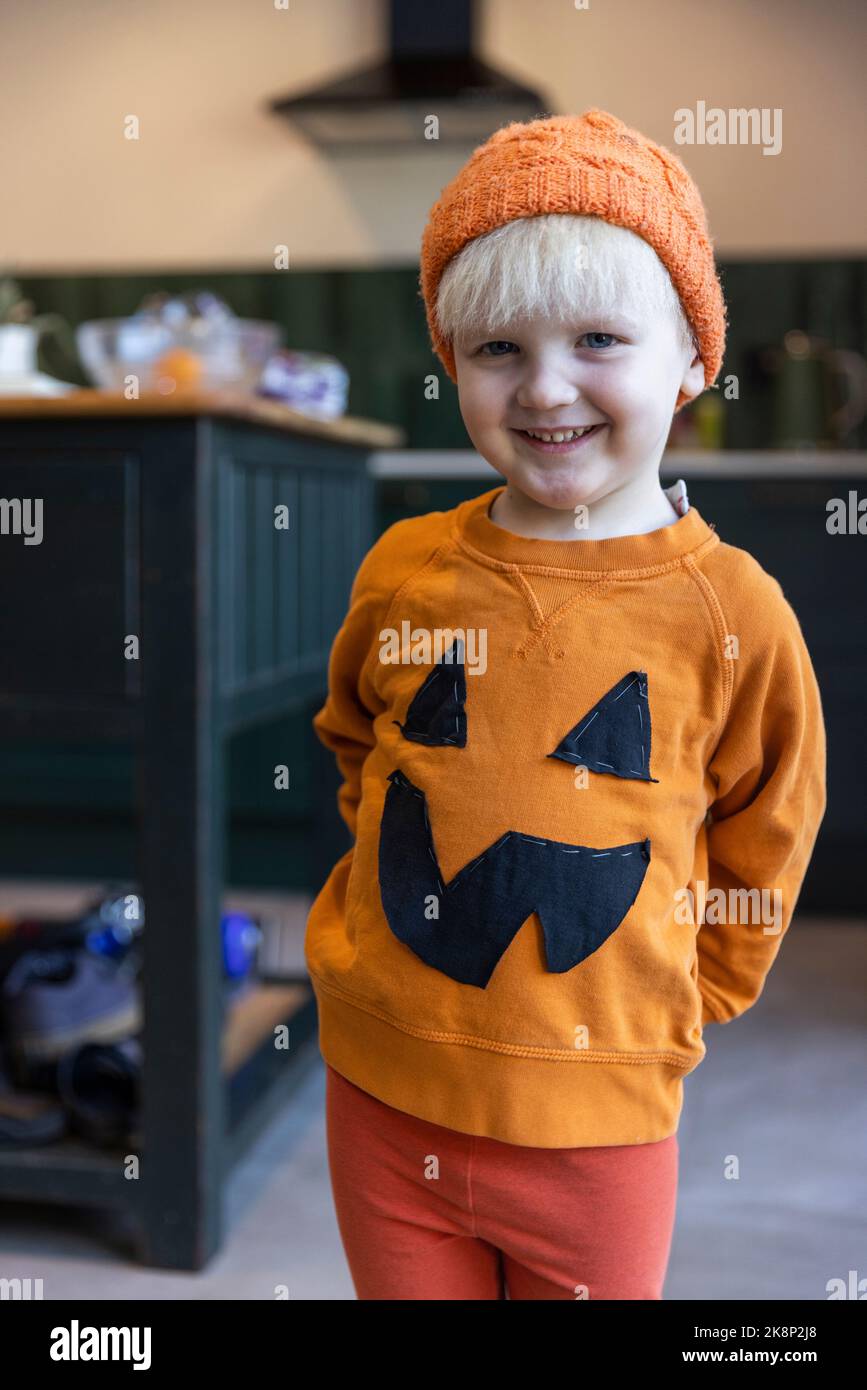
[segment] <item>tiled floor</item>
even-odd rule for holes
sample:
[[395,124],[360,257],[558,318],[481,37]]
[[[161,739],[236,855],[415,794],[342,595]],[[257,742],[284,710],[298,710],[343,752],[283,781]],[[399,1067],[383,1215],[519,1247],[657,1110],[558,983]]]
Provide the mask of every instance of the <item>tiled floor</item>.
[[[867,924],[801,918],[792,926],[758,1005],[734,1024],[707,1028],[708,1056],[685,1083],[685,1102],[678,1133],[681,1157],[678,1214],[666,1288],[667,1300],[826,1299],[829,1279],[867,1275]],[[227,1236],[222,1251],[197,1275],[143,1269],[128,1258],[124,1232],[87,1212],[0,1203],[0,1277],[42,1278],[44,1298],[271,1299],[284,1283],[295,1301],[354,1299],[331,1202],[324,1133],[324,1068],[314,1046],[310,1066],[293,1098],[236,1169],[226,1192]],[[739,1177],[727,1176],[737,1161]]]

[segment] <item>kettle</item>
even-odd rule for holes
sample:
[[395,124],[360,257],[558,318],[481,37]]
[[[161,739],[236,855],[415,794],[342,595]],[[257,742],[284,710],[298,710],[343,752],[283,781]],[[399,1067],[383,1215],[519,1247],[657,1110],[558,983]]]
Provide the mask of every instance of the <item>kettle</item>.
[[763,355],[764,362],[775,377],[773,407],[773,448],[836,447],[862,422],[867,410],[867,361],[859,352],[832,348],[827,340],[809,335],[801,330],[791,330],[784,335],[782,347],[767,350]]

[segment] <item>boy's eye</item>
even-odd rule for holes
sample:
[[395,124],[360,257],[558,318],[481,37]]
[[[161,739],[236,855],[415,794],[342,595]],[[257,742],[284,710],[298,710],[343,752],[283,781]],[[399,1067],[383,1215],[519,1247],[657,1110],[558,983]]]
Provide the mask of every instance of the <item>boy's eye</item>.
[[[479,351],[484,354],[487,347],[498,348],[504,347],[507,348],[514,347],[514,345],[505,340],[494,340],[494,341],[483,344]],[[487,355],[497,356],[506,355],[501,353],[496,352]]]
[[[592,341],[589,345],[594,348],[603,350],[615,344],[618,340],[615,335],[594,330],[581,336],[585,339],[594,340],[605,339],[605,342]],[[516,345],[506,340],[493,340],[482,345],[479,350],[480,354],[496,357],[508,355],[508,352],[495,351],[488,353],[485,349],[511,349]]]

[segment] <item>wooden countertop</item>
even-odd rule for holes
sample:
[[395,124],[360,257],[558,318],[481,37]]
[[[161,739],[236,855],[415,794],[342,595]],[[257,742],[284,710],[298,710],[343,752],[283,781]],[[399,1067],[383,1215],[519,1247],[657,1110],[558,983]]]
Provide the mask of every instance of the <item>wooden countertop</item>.
[[0,396],[0,419],[45,418],[141,416],[214,415],[283,429],[291,433],[369,448],[386,449],[405,443],[405,431],[400,427],[356,417],[342,416],[332,420],[319,420],[292,409],[277,401],[251,394],[227,391],[178,390],[167,397],[155,392],[144,393],[136,400],[127,399],[121,392],[91,389],[81,389],[57,396]]

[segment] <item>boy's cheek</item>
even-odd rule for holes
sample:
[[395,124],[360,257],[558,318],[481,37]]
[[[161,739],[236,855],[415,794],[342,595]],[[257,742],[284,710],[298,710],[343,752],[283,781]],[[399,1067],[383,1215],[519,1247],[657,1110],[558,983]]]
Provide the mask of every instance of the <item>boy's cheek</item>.
[[488,422],[481,422],[475,417],[470,414],[463,414],[464,424],[471,442],[478,451],[497,449],[502,452],[505,447],[504,432],[500,426],[496,426]]
[[603,408],[608,413],[613,430],[623,437],[647,438],[663,420],[668,409],[668,400],[663,386],[650,370],[644,379],[631,381],[625,384],[622,391]]
[[490,389],[485,390],[477,387],[467,387],[462,390],[459,383],[458,391],[459,407],[464,418],[479,428],[493,429],[502,427],[506,409],[506,404],[501,393]]
[[604,390],[600,390],[597,398],[601,408],[615,416],[630,416],[645,411],[654,403],[658,403],[660,383],[658,367],[649,358],[640,363],[631,364],[629,369],[612,375]]

